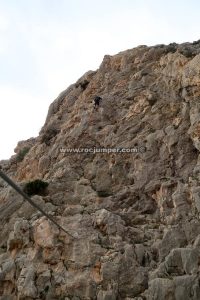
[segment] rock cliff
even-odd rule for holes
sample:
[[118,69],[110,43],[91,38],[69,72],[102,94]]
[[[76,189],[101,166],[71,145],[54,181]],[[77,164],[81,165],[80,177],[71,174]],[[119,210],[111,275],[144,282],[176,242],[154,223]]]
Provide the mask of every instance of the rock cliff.
[[[33,200],[47,212],[73,236],[65,234],[33,208],[0,179],[0,299],[5,300],[30,299],[55,299],[140,300],[200,300],[200,156],[200,41],[192,43],[161,45],[152,47],[142,46],[122,52],[113,56],[106,55],[97,71],[90,71],[85,74],[75,83],[62,92],[50,106],[47,117],[38,137],[18,143],[15,150],[16,154],[7,161],[1,161],[1,168],[23,188],[29,182],[38,178],[49,183],[45,194],[32,196]],[[98,110],[93,110],[93,100],[96,94],[103,99]],[[92,153],[94,147],[105,151]],[[110,149],[109,153],[104,149]]]

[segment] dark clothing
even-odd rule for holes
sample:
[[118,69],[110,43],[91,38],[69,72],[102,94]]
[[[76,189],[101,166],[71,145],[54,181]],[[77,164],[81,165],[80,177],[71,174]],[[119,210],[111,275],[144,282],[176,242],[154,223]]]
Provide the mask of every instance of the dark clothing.
[[101,97],[97,96],[95,96],[94,101],[94,108],[99,107],[100,101],[103,99]]

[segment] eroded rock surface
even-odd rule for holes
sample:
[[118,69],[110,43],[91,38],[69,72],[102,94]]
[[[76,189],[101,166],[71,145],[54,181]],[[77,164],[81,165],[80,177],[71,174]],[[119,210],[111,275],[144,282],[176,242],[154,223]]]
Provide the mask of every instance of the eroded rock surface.
[[[0,179],[0,299],[16,300],[20,299],[127,300],[200,300],[199,272],[200,250],[200,119],[200,42],[193,43],[162,45],[153,47],[141,46],[112,56],[106,55],[97,72],[89,71],[74,84],[64,91],[50,106],[46,121],[38,137],[18,144],[15,155],[10,160],[1,162],[1,168],[22,187],[30,180],[43,179],[49,183],[46,194],[33,196],[33,200],[47,212],[71,234],[68,235],[61,231],[27,203]],[[95,148],[136,148],[134,153],[99,153],[75,152],[68,153],[66,149]],[[96,112],[93,108],[93,97],[99,94],[103,99],[101,106]]]

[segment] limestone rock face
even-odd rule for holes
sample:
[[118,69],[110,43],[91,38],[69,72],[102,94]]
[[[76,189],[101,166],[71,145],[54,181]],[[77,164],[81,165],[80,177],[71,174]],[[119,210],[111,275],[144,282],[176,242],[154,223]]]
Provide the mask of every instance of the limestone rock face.
[[[200,300],[200,271],[199,267],[200,255],[200,145],[200,41],[192,43],[161,45],[152,47],[142,46],[122,52],[113,56],[106,55],[97,71],[89,71],[63,92],[58,97],[50,106],[47,117],[38,137],[25,141],[19,142],[15,150],[16,154],[9,160],[0,162],[1,168],[23,188],[29,180],[41,179],[50,183],[44,195],[35,195],[31,198],[56,220],[69,234],[64,233],[32,207],[0,179],[0,299],[16,300],[20,299],[113,300],[129,299],[142,300]],[[93,99],[97,94],[103,99],[97,111],[93,107]]]

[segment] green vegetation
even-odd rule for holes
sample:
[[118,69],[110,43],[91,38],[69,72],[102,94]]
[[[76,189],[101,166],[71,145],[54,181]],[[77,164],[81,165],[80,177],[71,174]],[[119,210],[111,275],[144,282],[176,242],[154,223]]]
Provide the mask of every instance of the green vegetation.
[[179,46],[175,43],[171,43],[167,46],[166,47],[166,51],[165,49],[166,54],[169,53],[175,53],[176,52],[178,47],[176,46]]
[[41,142],[44,143],[49,146],[51,142],[52,139],[58,134],[59,130],[55,128],[48,128],[44,133],[41,139]]
[[26,184],[24,188],[24,192],[28,194],[29,196],[36,195],[44,195],[47,187],[48,185],[48,183],[39,179],[35,179],[37,180],[31,181],[27,183]]
[[23,161],[24,158],[27,153],[29,152],[30,148],[31,147],[25,147],[18,152],[20,153],[18,153],[16,158],[17,162],[19,162]]
[[192,49],[188,48],[183,48],[185,49],[181,49],[179,52],[183,55],[188,58],[192,58],[196,55],[195,54]]
[[196,40],[198,41],[195,41],[191,44],[196,45],[200,44],[200,40]]

